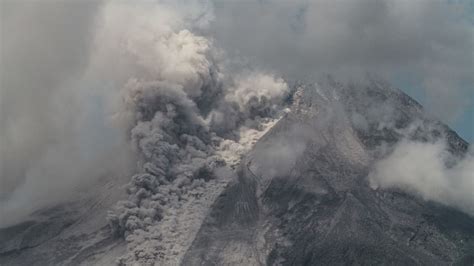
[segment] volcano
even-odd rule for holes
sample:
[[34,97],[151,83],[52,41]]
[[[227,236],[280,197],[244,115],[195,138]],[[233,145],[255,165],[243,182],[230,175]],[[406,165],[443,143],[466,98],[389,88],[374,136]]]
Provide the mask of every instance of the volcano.
[[[334,82],[323,85],[308,86],[296,92],[291,112],[281,119],[255,146],[242,162],[236,179],[217,200],[194,242],[191,248],[187,251],[183,265],[365,265],[369,264],[420,265],[452,264],[471,265],[473,260],[474,218],[452,209],[428,202],[397,189],[373,189],[367,179],[371,167],[378,158],[377,147],[382,143],[394,144],[404,136],[396,132],[417,120],[424,124],[434,125],[429,131],[420,130],[408,137],[424,141],[446,135],[451,151],[462,157],[469,145],[454,132],[437,121],[428,119],[420,105],[401,91],[388,88],[376,82],[362,89],[346,87]],[[385,104],[394,107],[390,116],[395,117],[393,129],[379,128],[380,121],[367,118],[371,110],[380,110]],[[364,127],[346,115],[355,113],[364,116]],[[289,145],[279,151],[275,147]],[[270,172],[269,167],[278,170]]]
[[[119,263],[128,264],[135,260],[137,264],[176,265],[378,265],[382,264],[405,265],[474,265],[474,218],[454,208],[424,199],[415,193],[398,188],[385,188],[372,185],[369,177],[376,163],[389,154],[399,142],[406,139],[424,143],[444,139],[451,157],[463,159],[470,145],[444,124],[428,115],[420,104],[401,91],[379,81],[372,81],[364,85],[344,85],[329,78],[322,82],[310,84],[297,84],[287,101],[289,108],[282,116],[253,146],[233,168],[227,166],[226,177],[220,177],[224,171],[216,172],[214,178],[203,178],[204,182],[214,182],[197,193],[194,201],[179,206],[163,215],[162,224],[168,223],[167,232],[144,239],[138,248],[130,247],[130,243],[113,234],[105,219],[106,212],[121,196],[121,187],[126,181],[106,179],[81,200],[38,212],[29,221],[0,230],[0,265],[104,264],[116,264],[116,258],[128,252],[135,252]],[[157,253],[147,258],[147,248]],[[198,201],[200,208],[190,205]]]

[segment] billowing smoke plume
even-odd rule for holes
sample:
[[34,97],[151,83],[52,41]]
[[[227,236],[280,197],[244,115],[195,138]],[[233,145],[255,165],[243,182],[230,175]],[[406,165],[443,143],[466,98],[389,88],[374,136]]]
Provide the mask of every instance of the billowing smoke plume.
[[[190,0],[191,5],[177,5],[172,2],[155,3],[144,1],[131,5],[121,2],[110,2],[85,5],[77,4],[9,4],[5,7],[20,13],[7,18],[4,30],[24,22],[24,30],[9,32],[5,49],[11,52],[2,63],[2,73],[12,73],[2,84],[2,173],[2,224],[6,225],[18,221],[36,209],[66,200],[77,187],[93,183],[103,175],[127,174],[123,166],[136,159],[123,162],[129,154],[128,146],[138,160],[138,174],[132,177],[127,187],[129,198],[119,203],[109,217],[110,223],[118,235],[127,236],[130,250],[144,253],[139,258],[127,256],[123,259],[144,262],[148,259],[156,259],[163,242],[149,250],[141,247],[143,229],[151,230],[166,223],[162,218],[173,217],[164,213],[187,202],[199,202],[211,195],[200,196],[205,190],[219,193],[220,179],[231,176],[224,165],[235,167],[239,159],[279,114],[283,102],[289,91],[288,85],[282,79],[262,71],[241,71],[233,75],[227,70],[222,51],[214,47],[212,40],[192,32],[202,30],[212,18],[212,7]],[[37,22],[31,31],[45,39],[22,43],[21,36],[30,36],[26,17]],[[35,75],[34,67],[48,65]],[[64,43],[64,39],[77,39],[78,43]],[[69,17],[73,9],[77,17]],[[207,185],[216,188],[204,190]],[[13,57],[19,54],[25,57]]]
[[[472,26],[451,19],[457,12],[454,5],[407,1],[349,2],[327,1],[241,1],[206,2],[195,0],[163,1],[61,2],[30,2],[26,3],[2,2],[2,70],[0,128],[1,175],[0,206],[1,216],[18,220],[34,209],[60,201],[78,186],[92,183],[101,176],[117,172],[126,173],[123,161],[137,163],[137,170],[126,187],[128,198],[118,203],[108,216],[111,227],[117,235],[125,237],[130,252],[120,260],[125,263],[139,262],[143,265],[161,258],[164,265],[173,264],[181,247],[170,244],[161,239],[191,238],[202,220],[200,216],[225,185],[240,158],[281,115],[290,89],[283,77],[312,80],[314,74],[325,72],[352,77],[370,71],[393,80],[407,72],[413,73],[429,90],[432,99],[442,99],[440,105],[458,106],[464,92],[457,83],[472,84],[472,61],[467,55],[472,49]],[[413,144],[409,142],[397,145],[392,155],[376,166],[372,181],[382,187],[402,187],[426,198],[471,211],[473,202],[468,196],[472,155],[448,169],[438,158],[444,148],[442,144]],[[355,112],[348,115],[359,130],[371,130],[371,119],[379,121],[379,130],[394,126],[390,106],[380,105],[364,116]],[[229,52],[239,51],[264,71],[249,67],[244,63],[235,68]],[[400,154],[408,154],[409,158],[426,158],[432,168],[416,168]],[[431,183],[434,192],[428,191],[424,180],[433,169],[440,170]],[[458,88],[454,94],[446,93],[445,87]],[[391,166],[398,166],[397,176],[392,175]],[[178,222],[178,212],[187,219]],[[138,159],[125,160],[132,155]],[[42,203],[32,207],[31,202]],[[296,146],[298,152],[304,147]]]
[[[218,60],[222,54],[209,39],[197,35],[186,29],[191,18],[180,16],[172,6],[164,4],[139,5],[132,8],[118,3],[108,3],[104,8],[101,17],[105,18],[98,35],[97,59],[106,58],[104,62],[116,57],[120,58],[117,67],[125,69],[121,96],[116,109],[115,120],[130,132],[128,136],[133,149],[139,158],[138,174],[134,175],[127,187],[128,199],[117,204],[108,217],[111,226],[117,235],[126,237],[132,256],[125,256],[121,261],[128,263],[135,261],[146,263],[164,256],[164,243],[144,244],[152,237],[160,238],[164,230],[160,229],[170,216],[169,211],[199,200],[203,191],[219,191],[219,179],[226,178],[221,173],[225,172],[224,167],[231,166],[233,157],[224,154],[241,154],[245,152],[246,142],[255,141],[246,131],[262,131],[262,126],[279,116],[284,99],[288,96],[289,88],[283,79],[261,72],[244,72],[234,75],[225,72],[225,62]],[[154,230],[158,235],[153,236]]]

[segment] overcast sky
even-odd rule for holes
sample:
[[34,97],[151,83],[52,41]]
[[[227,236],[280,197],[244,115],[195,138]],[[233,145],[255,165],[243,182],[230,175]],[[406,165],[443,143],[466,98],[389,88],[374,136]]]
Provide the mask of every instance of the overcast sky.
[[[472,141],[474,133],[473,118],[474,50],[474,5],[472,1],[410,0],[389,1],[361,0],[356,1],[342,0],[331,1],[315,0],[246,0],[242,1],[228,0],[181,0],[177,1],[161,0],[177,7],[194,19],[194,30],[211,38],[235,60],[247,61],[251,65],[277,72],[288,79],[310,80],[320,74],[332,74],[340,78],[363,76],[367,71],[381,76],[403,89],[422,102],[427,109],[453,127],[467,140]],[[2,114],[2,124],[9,123],[15,115],[6,116],[25,108],[31,108],[33,99],[50,99],[49,94],[67,80],[79,75],[87,64],[92,37],[102,18],[97,18],[102,1],[2,1]],[[21,117],[37,124],[35,116],[45,115],[43,111]],[[42,124],[37,126],[45,130],[52,127]],[[49,103],[36,108],[49,109]],[[20,100],[26,105],[17,105]]]
[[298,0],[294,1],[247,0],[243,1],[215,1],[214,7],[215,19],[210,25],[209,33],[228,52],[244,56],[253,63],[278,71],[287,78],[310,80],[320,74],[333,74],[341,79],[358,77],[367,72],[373,73],[385,78],[395,85],[403,89],[422,103],[431,112],[453,127],[467,140],[472,141],[474,132],[474,85],[474,5],[472,1],[411,0],[387,1],[361,0],[356,1],[342,0],[330,1],[314,0],[310,1]]
[[[212,42],[213,55],[219,60],[263,73],[271,73],[291,81],[297,80],[312,82],[319,76],[329,74],[340,80],[358,79],[370,73],[380,76],[418,99],[429,112],[454,128],[462,137],[471,142],[474,138],[474,50],[474,2],[453,0],[328,0],[216,0],[212,1],[194,0],[120,1],[108,4],[98,0],[79,1],[73,0],[0,0],[0,158],[0,200],[16,196],[10,209],[19,209],[19,205],[33,208],[30,204],[66,196],[76,187],[113,170],[123,173],[129,154],[119,129],[106,123],[109,116],[107,102],[110,98],[119,97],[119,92],[127,78],[148,74],[129,64],[134,59],[157,71],[181,72],[174,64],[183,58],[174,58],[166,48],[159,58],[164,59],[165,65],[156,64],[155,58],[149,55],[157,52],[152,41],[168,32],[184,28],[194,33],[182,32],[180,36],[193,38],[200,34]],[[244,84],[263,84],[250,78]],[[265,79],[281,85],[280,79]],[[129,51],[128,57],[123,56],[122,50]]]

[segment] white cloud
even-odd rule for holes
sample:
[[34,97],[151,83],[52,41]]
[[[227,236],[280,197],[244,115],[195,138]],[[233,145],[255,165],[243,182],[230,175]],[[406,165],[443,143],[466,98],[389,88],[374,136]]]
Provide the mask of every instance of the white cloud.
[[474,53],[474,28],[469,17],[469,1],[436,1],[416,0],[408,1],[372,0],[350,1],[301,0],[292,1],[270,0],[266,1],[251,0],[247,1],[215,1],[215,22],[211,24],[209,34],[215,38],[216,42],[229,52],[234,52],[248,57],[252,62],[292,79],[314,80],[317,75],[333,74],[338,78],[358,78],[368,72],[378,75],[394,83],[401,77],[412,80],[411,86],[425,89],[427,107],[436,115],[448,121],[457,117],[466,105],[466,99],[473,100],[468,85],[474,83]]
[[420,196],[426,200],[433,201],[460,209],[474,216],[474,157],[472,153],[468,153],[464,158],[456,162],[454,166],[448,168],[445,161],[453,159],[446,149],[445,143],[439,141],[435,143],[427,143],[407,141],[402,141],[397,145],[389,156],[377,162],[369,177],[371,184],[374,188],[378,187],[385,188],[399,188],[410,192]]

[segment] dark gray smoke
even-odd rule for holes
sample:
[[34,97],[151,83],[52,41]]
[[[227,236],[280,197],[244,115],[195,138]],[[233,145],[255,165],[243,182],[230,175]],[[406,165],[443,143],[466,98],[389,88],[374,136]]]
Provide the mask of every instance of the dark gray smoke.
[[[314,80],[313,76],[332,72],[345,79],[357,78],[369,71],[391,80],[408,73],[423,85],[437,115],[447,119],[456,116],[464,104],[464,84],[472,83],[472,26],[463,19],[455,19],[464,3],[445,3],[429,1],[292,1],[222,1],[208,2],[192,0],[168,1],[126,2],[2,2],[2,70],[0,128],[1,176],[0,207],[3,224],[20,220],[35,209],[62,201],[78,187],[93,183],[101,176],[127,172],[138,160],[137,171],[127,186],[128,199],[118,203],[107,217],[115,233],[126,238],[131,252],[121,259],[124,263],[147,263],[161,256],[162,238],[175,212],[189,208],[197,212],[189,217],[197,217],[223,186],[222,178],[231,176],[240,158],[266,130],[282,115],[290,89],[284,77]],[[423,155],[434,160],[433,168],[403,172],[395,178],[389,165],[404,169],[406,161],[398,156],[414,150],[401,143],[393,152],[394,158],[388,157],[375,168],[377,178],[371,180],[381,187],[400,187],[420,193],[423,197],[468,210],[472,207],[469,191],[463,190],[459,197],[453,196],[459,187],[470,187],[472,160],[463,161],[450,171],[437,164],[437,148],[416,146],[415,158]],[[380,127],[393,128],[392,106],[382,105],[363,115],[357,113],[345,114],[358,129],[368,130],[372,119],[378,121]],[[289,160],[303,149],[296,139],[294,145],[284,143],[263,156],[274,160],[267,165],[279,172],[276,162]],[[432,184],[437,192],[431,193],[419,183],[434,168],[442,172]],[[445,185],[450,175],[457,175],[459,182]],[[340,108],[329,111],[337,119]],[[416,175],[414,181],[405,177]],[[438,110],[449,110],[445,115]]]
[[[160,245],[153,245],[149,248],[139,247],[149,237],[148,233],[160,226],[159,222],[171,216],[167,212],[191,201],[195,201],[206,187],[219,185],[219,177],[215,172],[222,172],[229,162],[223,152],[239,154],[237,150],[248,141],[254,140],[243,133],[249,130],[259,131],[261,124],[278,116],[290,89],[284,80],[263,72],[245,72],[235,75],[226,71],[226,62],[220,58],[221,54],[209,39],[197,35],[186,29],[193,17],[180,14],[172,5],[164,4],[130,6],[119,3],[108,3],[103,10],[104,20],[98,35],[97,57],[99,65],[111,58],[120,57],[117,68],[123,68],[122,87],[115,111],[115,121],[129,131],[128,137],[133,149],[139,158],[138,174],[134,175],[127,187],[128,199],[118,203],[115,209],[110,212],[108,219],[116,234],[125,237],[129,242],[129,248],[140,254],[138,258],[127,256],[123,258],[125,264],[137,260],[143,263],[156,260],[159,255]],[[225,141],[235,145],[220,145]]]

